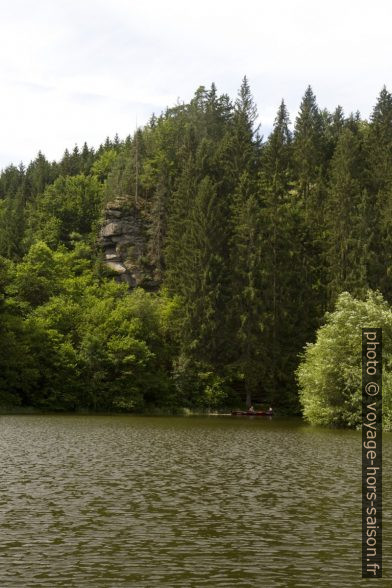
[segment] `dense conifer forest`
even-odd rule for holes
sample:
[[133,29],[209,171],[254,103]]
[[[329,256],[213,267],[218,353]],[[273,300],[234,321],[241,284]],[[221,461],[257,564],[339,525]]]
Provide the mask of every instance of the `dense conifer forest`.
[[[41,152],[27,167],[10,165],[0,174],[0,405],[4,407],[34,407],[46,410],[144,411],[149,410],[216,409],[254,403],[271,404],[283,414],[301,412],[296,374],[305,343],[315,341],[317,331],[343,291],[362,301],[369,289],[379,291],[387,303],[392,303],[392,95],[383,88],[368,121],[357,113],[346,115],[339,105],[332,113],[319,107],[311,87],[307,88],[292,126],[284,101],[279,105],[271,135],[262,137],[257,126],[258,114],[246,77],[234,101],[214,87],[199,87],[189,104],[176,104],[123,140],[110,138],[96,150],[85,145],[66,152],[59,162],[49,162]],[[121,196],[143,228],[145,248],[136,260],[140,270],[154,277],[149,287],[129,287],[106,263],[99,235],[108,204]]]

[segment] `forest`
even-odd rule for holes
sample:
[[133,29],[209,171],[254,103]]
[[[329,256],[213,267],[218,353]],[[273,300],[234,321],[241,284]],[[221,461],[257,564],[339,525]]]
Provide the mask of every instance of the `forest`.
[[[340,105],[332,112],[319,107],[312,87],[307,87],[292,127],[284,100],[278,107],[273,129],[267,138],[260,134],[257,108],[246,76],[234,101],[215,87],[198,87],[191,101],[169,108],[123,140],[116,136],[94,149],[85,144],[65,153],[60,161],[49,162],[41,152],[29,165],[9,165],[0,175],[0,406],[56,411],[197,411],[271,404],[280,414],[305,414],[317,422],[317,412],[310,407],[305,388],[313,385],[303,364],[305,345],[314,343],[327,318],[343,304],[349,314],[367,300],[389,312],[392,294],[392,96],[384,86],[367,121],[357,112],[346,115]],[[100,236],[108,207],[119,196],[127,203],[129,217],[137,219],[142,244],[124,251],[141,277],[132,287],[107,263]],[[346,405],[342,423],[354,424]]]

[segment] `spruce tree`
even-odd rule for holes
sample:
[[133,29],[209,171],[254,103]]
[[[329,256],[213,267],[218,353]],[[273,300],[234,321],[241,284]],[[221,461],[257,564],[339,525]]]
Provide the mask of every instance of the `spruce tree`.
[[324,155],[323,150],[323,126],[322,117],[316,101],[316,97],[313,92],[311,86],[308,86],[301,103],[295,126],[293,148],[293,153],[295,168],[296,183],[299,196],[303,202],[306,215],[311,216],[322,208],[322,182]]
[[216,184],[206,175],[199,184],[189,222],[188,229],[181,244],[183,248],[181,255],[183,262],[183,270],[180,293],[183,301],[184,321],[184,342],[186,351],[197,360],[205,362],[221,370],[227,353],[226,344],[227,340],[226,335],[228,293],[227,242],[227,212],[224,200],[219,196]]
[[331,177],[328,195],[327,223],[328,229],[328,287],[330,308],[334,304],[339,294],[343,291],[348,291],[355,296],[360,296],[365,294],[367,287],[368,237],[365,217],[367,202],[367,194],[363,179],[363,152],[359,135],[352,132],[349,128],[345,128],[341,133],[331,164]]
[[290,197],[292,161],[292,137],[289,128],[289,116],[283,100],[276,116],[273,130],[263,150],[262,165],[259,181],[259,189],[261,200],[261,230],[262,242],[261,246],[264,271],[261,298],[263,300],[265,317],[264,346],[268,349],[269,369],[264,378],[264,387],[270,402],[284,402],[289,394],[288,389],[286,363],[287,352],[286,343],[291,335],[293,318],[287,310],[295,299],[294,280],[289,280],[295,271],[295,260],[289,256],[296,246],[293,230],[292,205]]
[[26,190],[28,199],[33,199],[38,195],[43,193],[46,187],[53,182],[56,178],[57,173],[54,165],[49,162],[43,154],[39,151],[35,160],[31,162],[26,171]]
[[256,394],[260,397],[260,384],[263,370],[262,351],[263,312],[261,290],[262,268],[261,256],[260,205],[256,184],[257,172],[260,159],[260,143],[255,125],[258,115],[247,78],[244,77],[238,94],[228,132],[223,142],[222,159],[226,182],[225,191],[231,211],[230,226],[230,254],[229,259],[231,280],[230,325],[233,335],[229,344],[232,351],[232,365],[238,368],[238,376],[243,382],[246,393],[246,405],[250,406]]
[[236,190],[232,207],[232,214],[231,261],[232,273],[230,313],[234,338],[231,344],[234,351],[234,360],[233,364],[241,381],[243,381],[246,393],[246,403],[247,409],[252,405],[252,401],[257,395],[257,401],[261,400],[261,389],[265,392],[266,362],[266,349],[264,333],[265,327],[264,272],[262,218],[260,212],[260,203],[255,184],[248,172],[244,171]]
[[231,136],[230,165],[233,178],[238,181],[243,172],[247,171],[252,174],[255,173],[258,160],[260,143],[258,137],[258,127],[255,127],[258,116],[257,108],[251,93],[250,87],[246,76],[244,76],[237,98],[235,102],[232,120]]
[[309,85],[304,95],[295,124],[293,144],[294,184],[294,194],[297,200],[297,205],[301,213],[298,218],[297,238],[301,244],[301,279],[298,288],[299,299],[305,302],[307,310],[303,309],[302,324],[307,338],[311,337],[314,330],[326,310],[327,302],[326,298],[324,257],[324,241],[326,186],[326,165],[328,157],[328,152],[324,132],[323,120],[312,89]]
[[392,301],[392,156],[392,96],[385,87],[381,91],[374,109],[370,118],[367,149],[369,162],[370,184],[369,188],[371,201],[369,208],[368,223],[374,226],[371,244],[372,259],[369,269],[370,287],[380,289],[389,301]]

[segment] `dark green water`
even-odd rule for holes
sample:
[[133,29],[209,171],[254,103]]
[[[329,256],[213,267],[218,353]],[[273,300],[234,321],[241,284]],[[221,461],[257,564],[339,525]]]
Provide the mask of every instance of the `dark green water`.
[[[1,468],[0,491],[0,583],[1,587],[168,587],[308,587],[327,586],[346,587],[367,585],[371,580],[361,580],[361,503],[360,492],[361,438],[358,432],[324,430],[307,426],[296,420],[233,418],[229,417],[177,418],[112,416],[0,416],[0,454]],[[391,470],[392,435],[384,435],[384,579],[372,581],[379,586],[392,586]]]

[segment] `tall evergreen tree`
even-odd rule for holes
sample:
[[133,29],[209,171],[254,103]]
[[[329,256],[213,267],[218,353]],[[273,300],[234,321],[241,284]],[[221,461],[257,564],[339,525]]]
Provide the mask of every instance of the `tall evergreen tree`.
[[24,250],[23,240],[25,228],[26,210],[26,202],[25,183],[24,178],[15,192],[11,191],[1,203],[0,212],[0,254],[10,259],[19,259],[23,256]]
[[341,133],[331,164],[331,177],[328,202],[328,235],[329,241],[327,251],[329,270],[328,286],[330,306],[334,304],[339,294],[346,290],[356,296],[364,295],[368,287],[366,270],[368,259],[368,239],[365,216],[367,201],[367,194],[363,180],[363,156],[360,137],[352,132],[349,128],[345,128]]
[[327,156],[322,116],[316,102],[316,98],[310,85],[304,95],[295,124],[293,144],[294,186],[299,208],[303,210],[299,217],[298,238],[301,242],[302,253],[301,292],[299,298],[303,300],[308,309],[302,317],[304,329],[307,338],[311,337],[312,332],[326,310],[325,268],[323,267],[324,259],[324,242],[326,179],[325,175]]
[[43,193],[46,187],[54,181],[57,175],[56,166],[52,165],[40,151],[39,151],[35,160],[31,162],[26,171],[26,190],[28,199],[33,199],[38,195]]
[[295,165],[295,171],[298,193],[303,202],[306,214],[319,211],[322,206],[322,192],[321,187],[324,155],[323,152],[323,126],[322,117],[316,101],[316,97],[313,92],[311,86],[308,86],[301,103],[295,126],[293,148],[293,154]]
[[226,343],[227,339],[226,335],[228,292],[228,277],[226,257],[227,253],[227,211],[225,203],[219,196],[216,184],[206,175],[198,187],[186,237],[183,242],[184,250],[183,256],[186,268],[182,280],[180,293],[184,303],[184,340],[187,352],[198,360],[206,362],[222,370],[227,353]]
[[234,353],[234,365],[238,371],[238,375],[244,384],[246,395],[246,406],[251,407],[253,397],[261,400],[261,385],[265,393],[266,359],[266,350],[264,336],[265,305],[263,289],[264,281],[263,251],[262,242],[263,237],[260,210],[260,203],[255,184],[246,170],[242,175],[236,190],[232,207],[231,265],[232,269],[231,300],[228,318],[232,319],[230,325],[234,332],[234,339],[231,343]]
[[246,75],[243,79],[234,107],[234,112],[232,122],[230,160],[230,165],[234,179],[238,180],[243,172],[247,171],[252,174],[255,173],[258,160],[260,143],[257,135],[259,127],[255,127],[258,116],[257,108],[251,93],[250,87]]
[[385,87],[381,91],[374,109],[370,118],[370,124],[368,136],[368,152],[370,179],[370,191],[371,199],[368,222],[378,229],[374,231],[371,244],[372,260],[369,269],[369,278],[371,287],[380,289],[389,301],[392,301],[392,96]]
[[295,299],[294,281],[290,280],[295,270],[294,260],[288,254],[296,248],[291,207],[292,138],[289,128],[289,116],[283,100],[276,116],[273,130],[263,150],[262,165],[259,182],[259,189],[262,203],[261,214],[262,253],[264,272],[261,299],[263,300],[266,326],[264,332],[264,347],[268,349],[269,369],[264,379],[265,388],[270,402],[284,402],[288,394],[287,371],[287,355],[286,342],[291,336],[293,318],[287,310]]

